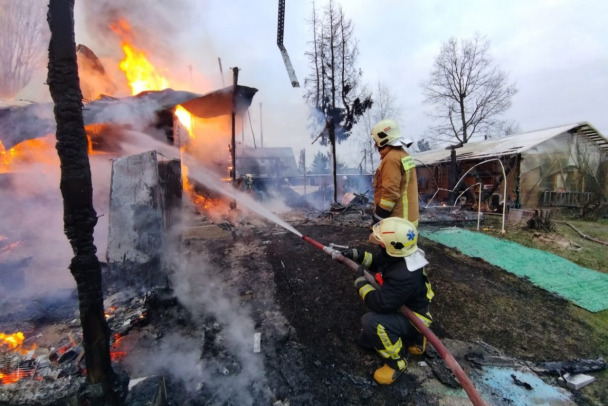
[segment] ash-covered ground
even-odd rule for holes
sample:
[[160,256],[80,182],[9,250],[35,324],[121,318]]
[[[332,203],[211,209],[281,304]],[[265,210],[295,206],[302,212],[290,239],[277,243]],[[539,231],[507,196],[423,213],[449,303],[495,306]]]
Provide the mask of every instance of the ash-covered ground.
[[[360,349],[355,343],[366,308],[354,289],[351,271],[292,232],[266,220],[245,216],[216,224],[201,214],[190,220],[183,235],[182,248],[166,286],[147,292],[112,285],[106,293],[107,306],[115,308],[109,321],[115,337],[111,351],[117,356],[116,371],[124,370],[132,380],[149,377],[147,393],[166,393],[166,404],[173,406],[192,405],[271,405],[275,406],[326,405],[469,405],[469,399],[432,347],[422,357],[410,358],[407,372],[394,384],[385,388],[374,383],[372,374],[383,362],[375,352]],[[602,357],[606,352],[589,332],[589,327],[578,319],[573,305],[479,258],[471,258],[423,238],[419,242],[431,264],[426,268],[436,295],[430,308],[435,320],[431,328],[471,378],[487,404],[509,406],[535,404],[561,405],[608,405],[608,390],[601,379],[573,393],[555,386],[558,377],[548,374],[527,374],[546,361],[572,361]],[[75,293],[1,309],[0,327],[22,329],[40,345],[48,345],[79,334]],[[282,216],[297,231],[325,245],[332,243],[372,249],[364,216],[312,215],[293,211]],[[506,381],[487,375],[495,366],[510,367]],[[137,398],[132,390],[127,398],[129,406],[148,404],[149,396]],[[36,381],[28,380],[28,390],[35,390]],[[15,392],[10,399],[27,399]],[[12,391],[17,392],[27,386],[17,386]]]
[[[359,348],[354,342],[365,307],[353,287],[351,271],[293,233],[273,224],[244,221],[213,236],[207,230],[184,239],[183,265],[171,277],[170,289],[164,297],[151,303],[146,325],[133,329],[121,342],[121,348],[129,353],[121,362],[133,378],[155,375],[164,375],[168,404],[173,405],[446,405],[471,404],[432,347],[426,356],[410,359],[407,372],[393,385],[384,388],[373,381],[372,372],[383,363],[377,354]],[[435,321],[431,328],[453,354],[468,374],[477,374],[482,367],[467,361],[485,351],[512,361],[513,366],[534,365],[538,362],[598,357],[598,351],[587,332],[587,326],[571,316],[568,303],[480,259],[466,257],[453,250],[422,238],[419,245],[426,251],[430,264],[427,269],[436,294],[431,310]],[[288,220],[298,231],[326,245],[330,243],[372,248],[367,241],[369,230],[361,222],[347,223],[326,218],[308,219],[295,215]],[[539,404],[582,405],[603,404],[608,399],[605,388],[591,385],[571,395],[571,400]],[[514,398],[498,393],[490,403],[508,405],[521,404]],[[255,348],[255,333],[261,337],[259,352]],[[547,382],[554,383],[556,378],[544,377]]]

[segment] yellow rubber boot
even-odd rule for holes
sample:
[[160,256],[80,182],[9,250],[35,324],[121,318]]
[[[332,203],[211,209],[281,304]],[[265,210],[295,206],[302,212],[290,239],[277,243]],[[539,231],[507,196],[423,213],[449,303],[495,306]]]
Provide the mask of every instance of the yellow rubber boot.
[[420,334],[418,335],[420,335],[417,339],[415,343],[413,343],[407,347],[409,353],[414,356],[418,356],[424,354],[424,353],[426,349],[427,339],[424,335]]
[[389,362],[395,366],[393,368],[388,362],[386,363],[375,371],[373,376],[375,381],[379,384],[384,385],[389,385],[395,382],[398,378],[405,370],[407,366],[407,362],[403,359],[399,359],[397,360],[392,360]]

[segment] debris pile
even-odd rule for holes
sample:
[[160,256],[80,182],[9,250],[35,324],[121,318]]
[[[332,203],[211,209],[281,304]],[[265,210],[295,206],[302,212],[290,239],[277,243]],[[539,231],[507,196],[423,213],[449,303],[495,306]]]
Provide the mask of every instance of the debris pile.
[[479,222],[483,222],[484,217],[482,213],[462,209],[458,207],[446,206],[439,207],[421,208],[420,213],[420,222],[425,224],[440,225],[453,225],[465,223],[472,223],[477,222],[479,217]]
[[[0,405],[51,405],[77,398],[86,383],[86,369],[84,358],[83,340],[80,328],[80,321],[77,317],[59,324],[57,329],[66,332],[57,339],[33,330],[26,333],[19,331],[8,333],[0,332]],[[111,357],[113,362],[119,362],[127,353],[120,348],[120,341],[131,329],[146,322],[148,308],[153,291],[140,296],[130,295],[124,292],[119,292],[108,297],[104,303],[105,314],[109,326],[114,333],[111,340]],[[38,330],[43,331],[44,325]]]

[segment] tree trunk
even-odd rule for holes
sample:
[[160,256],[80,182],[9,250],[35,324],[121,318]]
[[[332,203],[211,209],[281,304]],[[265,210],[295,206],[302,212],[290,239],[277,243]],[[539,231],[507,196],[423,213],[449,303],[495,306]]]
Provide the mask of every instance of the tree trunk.
[[456,192],[455,187],[459,177],[458,170],[455,148],[456,147],[452,146],[450,156],[450,162],[449,185],[449,201],[450,205],[455,203]]
[[336,148],[335,127],[335,123],[332,117],[328,124],[328,131],[331,148],[333,160],[332,161],[333,187],[334,185],[333,202],[337,204],[337,161]]
[[54,110],[57,127],[56,134],[57,143],[56,148],[61,162],[61,174],[60,187],[64,204],[64,227],[66,235],[72,247],[74,254],[69,268],[76,281],[78,293],[80,319],[82,327],[87,373],[87,381],[90,387],[89,394],[100,393],[98,396],[90,395],[89,404],[106,404],[117,405],[121,402],[114,388],[115,375],[111,365],[109,342],[110,332],[104,316],[101,276],[101,267],[97,257],[93,237],[94,226],[97,222],[97,216],[92,201],[92,183],[90,167],[87,151],[87,142],[82,113],[82,94],[79,83],[73,20],[74,0],[50,0],[47,18],[51,34],[49,49],[48,82],[52,98],[55,104]]
[[467,121],[465,115],[465,106],[464,104],[465,96],[461,96],[459,100],[460,110],[460,117],[462,125],[462,129],[463,133],[462,138],[462,144],[466,144],[468,141],[468,136]]

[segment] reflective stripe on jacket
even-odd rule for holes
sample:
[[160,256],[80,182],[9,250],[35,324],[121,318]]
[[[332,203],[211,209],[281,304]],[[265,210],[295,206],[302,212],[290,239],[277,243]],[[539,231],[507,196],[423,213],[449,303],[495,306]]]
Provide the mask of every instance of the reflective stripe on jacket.
[[418,190],[416,171],[414,160],[406,151],[401,148],[387,146],[380,151],[382,159],[376,171],[373,184],[374,190],[374,196],[375,214],[376,218],[397,217],[405,218],[417,226],[419,215]]
[[368,308],[374,312],[387,313],[398,309],[404,304],[414,312],[427,318],[430,324],[432,320],[429,311],[429,305],[434,297],[434,293],[424,268],[409,272],[404,258],[392,257],[388,256],[384,250],[379,249],[374,253],[365,252],[364,258],[368,260],[369,265],[368,269],[373,273],[381,272],[383,281],[379,289],[375,289],[370,285],[363,286],[364,294],[360,294]]

